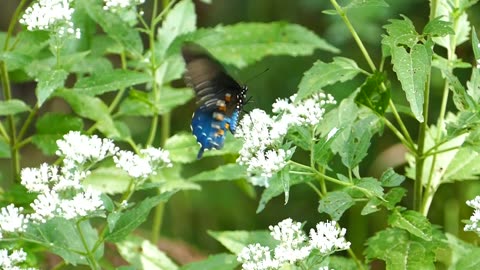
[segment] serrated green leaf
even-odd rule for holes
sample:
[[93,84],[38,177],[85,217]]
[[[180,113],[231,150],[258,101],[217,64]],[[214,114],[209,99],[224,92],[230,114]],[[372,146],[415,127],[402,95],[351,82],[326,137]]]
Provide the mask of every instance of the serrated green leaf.
[[424,122],[423,112],[424,94],[425,86],[431,66],[431,49],[426,47],[425,45],[415,44],[408,53],[404,47],[396,47],[392,48],[392,58],[393,68],[402,86],[402,90],[404,90],[411,109],[417,120],[420,122]]
[[35,91],[37,98],[38,106],[40,106],[52,95],[55,90],[64,86],[64,83],[68,75],[67,71],[60,69],[55,70],[46,72],[42,72],[38,78],[38,83]]
[[[78,227],[75,220],[67,220],[63,218],[56,217],[41,224],[35,224],[31,223],[23,236],[26,241],[30,240],[45,246],[50,251],[58,255],[64,259],[66,263],[75,265],[80,264],[88,265],[86,257],[80,254],[90,252],[98,239],[98,232],[92,227],[88,221],[79,222]],[[97,259],[100,259],[103,255],[103,245],[100,245],[92,255]],[[81,229],[81,236],[78,230]]]
[[367,245],[366,253],[367,262],[377,258],[385,261],[387,269],[391,270],[420,269],[431,270],[435,269],[434,260],[435,262],[435,250],[424,241],[420,239],[414,239],[405,231],[398,229],[392,228],[379,232],[368,240]]
[[133,181],[129,175],[123,170],[119,168],[111,166],[113,167],[101,167],[94,170],[81,182],[85,185],[94,187],[95,189],[107,194],[119,194],[123,193],[127,191],[131,181]]
[[128,70],[119,69],[115,69],[105,73],[99,73],[93,74],[90,76],[79,79],[72,90],[73,91],[77,91],[82,94],[93,96],[103,94],[103,93],[131,87],[135,85],[142,84],[151,81],[151,77],[147,74]]
[[149,241],[138,236],[131,235],[121,242],[115,243],[121,256],[133,266],[134,266],[138,269],[161,270],[177,270],[178,266],[169,258],[161,251],[154,245]]
[[443,75],[444,75],[449,83],[449,87],[453,92],[453,101],[458,110],[463,111],[470,110],[474,110],[478,106],[475,102],[470,95],[468,95],[465,89],[457,77],[449,70],[444,67],[441,70]]
[[[109,231],[105,234],[105,239],[109,241],[116,242],[121,241],[127,237],[128,235],[145,221],[151,209],[160,203],[168,200],[175,192],[168,192],[152,197],[146,198],[133,208],[127,210],[119,215],[109,216],[108,215],[107,220],[109,220]],[[110,221],[115,218],[115,223]]]
[[384,187],[395,187],[400,185],[405,180],[405,176],[398,174],[391,168],[389,168],[383,173],[380,179],[381,185]]
[[288,129],[288,132],[286,136],[288,140],[292,142],[298,147],[302,148],[303,150],[310,151],[311,147],[312,139],[312,132],[311,127],[303,126],[293,126]]
[[347,135],[346,139],[343,143],[343,147],[339,153],[342,159],[342,163],[347,167],[351,169],[355,168],[363,159],[367,154],[368,149],[370,145],[370,141],[374,133],[372,129],[376,126],[378,119],[376,116],[372,115],[354,123],[351,129],[346,130],[339,135],[339,139],[341,135]]
[[247,172],[245,167],[240,165],[236,163],[231,163],[222,165],[213,170],[207,171],[202,172],[193,176],[188,179],[194,181],[222,181],[226,180],[228,181],[247,178]]
[[142,55],[143,47],[139,32],[137,28],[132,27],[125,22],[115,13],[111,12],[107,12],[103,9],[103,5],[99,2],[94,0],[86,0],[75,3],[82,6],[93,20],[98,23],[105,32],[109,36],[116,40],[118,42],[129,52],[136,55]]
[[224,26],[218,26],[214,28],[204,29],[200,29],[177,40],[174,47],[173,44],[169,50],[169,55],[178,55],[182,42],[186,40],[192,41],[208,49],[211,54],[222,63],[232,65],[238,68],[242,68],[259,60],[266,56],[273,55],[286,55],[295,56],[308,55],[312,54],[315,49],[320,49],[332,52],[338,52],[338,49],[329,44],[311,31],[299,25],[282,22],[274,22],[272,23],[239,23],[234,25]]
[[449,36],[434,38],[435,43],[436,43],[447,49],[450,48],[452,40],[456,47],[464,42],[468,41],[469,37],[470,29],[470,24],[468,20],[468,15],[463,8],[461,3],[459,3],[463,1],[456,1],[452,2],[448,0],[439,0],[436,5],[436,10],[433,12],[435,17],[441,17],[445,20],[449,20],[452,24],[454,33],[453,37]]
[[354,179],[354,182],[355,186],[362,188],[367,191],[372,195],[370,196],[375,196],[380,198],[383,197],[383,187],[381,186],[381,182],[376,179],[371,177],[366,177],[368,178]]
[[400,228],[406,230],[412,234],[427,241],[432,241],[432,227],[428,219],[418,212],[409,210],[403,212],[395,211],[390,215],[388,220],[390,225],[394,227]]
[[11,99],[13,100],[1,101],[0,102],[0,116],[12,115],[28,111],[30,111],[30,107],[21,100],[15,99]]
[[340,191],[335,191],[327,193],[325,197],[321,199],[319,204],[318,211],[321,213],[325,213],[329,214],[332,219],[338,221],[342,216],[345,211],[355,204],[354,200],[348,193]]
[[444,21],[443,22],[442,17],[437,17],[427,23],[423,30],[423,34],[432,36],[433,37],[440,37],[448,35],[454,35],[455,33],[452,28],[452,23],[449,21]]
[[364,83],[361,87],[358,93],[355,98],[355,102],[359,104],[363,105],[371,109],[379,115],[383,115],[388,107],[390,99],[390,90],[386,88],[385,84],[386,78],[385,74],[376,72],[372,76],[368,77]]
[[384,26],[389,36],[383,36],[382,43],[383,44],[388,46],[391,51],[394,48],[398,45],[405,45],[410,48],[417,44],[419,40],[419,35],[416,31],[414,26],[411,20],[404,16],[402,16],[403,20],[392,19],[388,25]]
[[273,239],[268,231],[208,231],[208,234],[214,238],[222,244],[228,250],[234,254],[238,254],[243,248],[249,244],[259,243],[264,246],[273,247],[277,244],[277,241]]
[[98,98],[85,95],[75,91],[64,89],[60,89],[55,92],[55,95],[59,96],[66,100],[70,105],[75,113],[83,117],[96,121],[97,126],[100,131],[107,136],[111,138],[114,137],[119,137],[120,133],[116,129],[115,125],[113,121],[108,108],[104,102]]
[[455,155],[449,164],[447,168],[443,177],[444,182],[462,181],[469,180],[478,180],[478,176],[480,175],[480,154],[476,151],[467,147],[462,147]]
[[197,262],[190,263],[182,266],[179,270],[195,270],[199,269],[206,270],[232,270],[237,269],[237,267],[240,263],[235,255],[223,253],[219,253],[221,254],[210,255],[207,259]]
[[335,57],[333,62],[329,63],[325,63],[320,61],[315,62],[311,69],[305,72],[298,87],[299,88],[296,99],[297,101],[307,97],[319,91],[324,87],[339,82],[344,82],[350,80],[362,71],[353,60],[342,57]]
[[[341,133],[337,130],[333,135],[329,133],[326,137],[321,137],[317,139],[313,148],[313,153],[314,161],[318,164],[324,167],[328,167],[328,163],[333,157],[333,153],[331,148],[332,144],[337,136]],[[328,136],[330,135],[331,137]]]

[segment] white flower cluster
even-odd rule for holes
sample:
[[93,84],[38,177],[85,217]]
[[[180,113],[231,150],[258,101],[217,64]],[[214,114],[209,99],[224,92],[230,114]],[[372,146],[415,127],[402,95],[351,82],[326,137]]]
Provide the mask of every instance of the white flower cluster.
[[45,30],[56,34],[60,37],[69,36],[73,36],[79,40],[81,34],[79,28],[75,28],[71,18],[74,11],[72,7],[72,0],[39,0],[25,10],[25,12],[20,20],[20,23],[26,25],[28,30],[32,31],[35,30]]
[[13,250],[9,255],[9,251],[5,249],[0,249],[0,269],[7,270],[33,270],[36,268],[27,268],[16,266],[18,264],[25,262],[27,255],[23,250],[24,249],[17,250]]
[[[348,249],[350,244],[344,237],[346,230],[341,228],[337,228],[335,221],[325,223],[321,222],[316,225],[316,230],[311,229],[310,234],[310,238],[308,238],[301,228],[302,224],[299,222],[294,222],[292,219],[288,218],[275,225],[269,227],[270,233],[274,239],[280,242],[273,250],[257,243],[246,246],[242,250],[237,256],[237,260],[242,263],[242,269],[247,270],[270,270],[279,269],[286,264],[291,264],[306,259],[311,253],[315,249],[319,250],[321,256],[327,256],[336,251]],[[322,269],[329,269],[324,267]]]
[[313,126],[317,125],[325,113],[325,106],[329,104],[337,104],[332,95],[322,93],[318,93],[309,98],[298,103],[294,103],[296,96],[295,94],[288,99],[278,99],[273,105],[273,116],[268,115],[265,111],[258,109],[253,110],[242,118],[237,129],[235,136],[243,139],[244,143],[237,161],[239,164],[247,166],[247,171],[253,176],[259,176],[262,181],[257,178],[252,184],[264,186],[268,186],[268,179],[275,173],[283,169],[293,153],[293,149],[282,149],[283,140],[290,127],[297,126]]
[[21,213],[25,210],[21,207],[16,207],[12,204],[7,206],[0,209],[0,238],[3,238],[3,233],[14,233],[23,232],[26,230],[28,221],[30,217]]
[[59,156],[64,157],[63,164],[68,169],[74,169],[88,162],[94,163],[113,155],[118,151],[118,146],[117,148],[111,139],[102,139],[95,135],[91,136],[82,135],[79,131],[70,131],[68,134],[64,135],[63,139],[57,141],[58,151],[55,153]]
[[133,7],[137,5],[143,4],[146,1],[144,0],[104,0],[104,10],[108,10],[114,12],[116,12],[122,9],[127,9],[133,6]]
[[473,200],[470,200],[466,202],[467,205],[475,209],[472,215],[469,220],[469,224],[465,224],[464,231],[472,231],[480,235],[480,228],[479,224],[480,220],[480,196],[476,196]]
[[171,167],[172,164],[169,158],[169,152],[165,150],[158,148],[150,147],[145,149],[140,150],[140,155],[135,154],[130,151],[119,151],[116,156],[113,157],[116,166],[122,169],[128,173],[132,177],[138,179],[143,179],[155,174],[157,169],[163,167]]

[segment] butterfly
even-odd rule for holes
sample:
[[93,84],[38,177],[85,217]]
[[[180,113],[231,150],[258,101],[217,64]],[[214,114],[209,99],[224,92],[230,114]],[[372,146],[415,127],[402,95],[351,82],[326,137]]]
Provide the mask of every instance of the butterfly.
[[201,158],[205,150],[214,149],[220,149],[224,146],[225,135],[228,129],[234,135],[240,114],[246,101],[247,86],[242,86],[229,75],[226,72],[222,65],[209,54],[206,49],[195,43],[188,42],[183,44],[182,49],[182,55],[186,64],[186,71],[184,77],[186,84],[194,89],[196,96],[196,100],[197,108],[192,117],[191,129],[193,134],[201,147],[196,158]]

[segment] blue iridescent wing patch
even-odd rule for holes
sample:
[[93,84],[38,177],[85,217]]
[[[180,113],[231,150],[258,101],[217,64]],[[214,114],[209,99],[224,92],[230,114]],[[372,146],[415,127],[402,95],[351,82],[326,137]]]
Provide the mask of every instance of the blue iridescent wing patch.
[[233,134],[236,128],[240,113],[245,102],[247,87],[240,86],[234,79],[227,74],[223,68],[205,49],[198,45],[193,43],[185,43],[182,47],[182,55],[186,64],[186,72],[184,77],[187,85],[193,88],[196,94],[196,98],[197,108],[193,115],[191,128],[193,133],[201,147],[198,154],[197,158],[201,158],[205,150],[214,149],[220,149],[224,146],[225,135],[228,129]]

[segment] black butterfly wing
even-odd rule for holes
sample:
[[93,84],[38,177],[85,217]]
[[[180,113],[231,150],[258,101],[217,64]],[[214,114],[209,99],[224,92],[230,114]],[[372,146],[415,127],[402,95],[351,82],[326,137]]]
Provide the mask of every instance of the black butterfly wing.
[[218,108],[218,102],[224,101],[227,95],[229,99],[226,108],[226,114],[231,115],[236,108],[235,104],[243,101],[239,100],[243,89],[234,79],[229,76],[221,65],[202,47],[194,43],[185,43],[182,47],[182,55],[186,64],[186,72],[184,77],[187,85],[193,88],[196,94],[197,105],[203,110],[213,110]]

